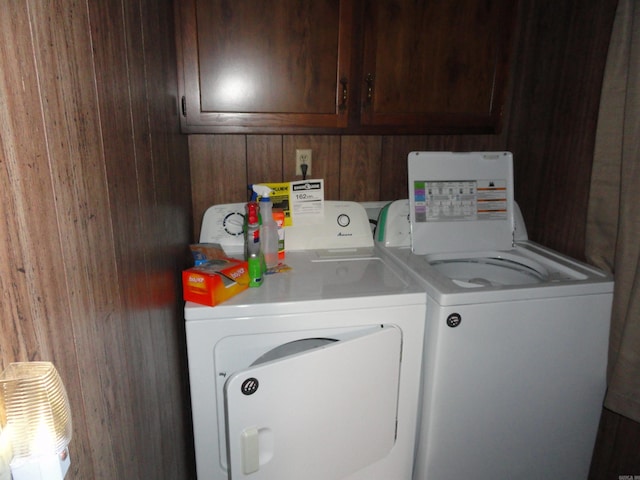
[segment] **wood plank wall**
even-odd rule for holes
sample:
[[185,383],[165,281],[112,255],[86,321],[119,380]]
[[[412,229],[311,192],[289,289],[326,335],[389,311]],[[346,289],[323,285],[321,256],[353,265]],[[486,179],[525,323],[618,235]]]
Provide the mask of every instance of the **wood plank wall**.
[[516,48],[516,56],[507,147],[514,152],[516,193],[531,237],[543,244],[578,258],[584,258],[584,239],[588,196],[602,77],[617,0],[598,0],[585,3],[578,0],[555,2],[530,0],[522,2],[519,42]]
[[187,262],[186,249],[192,230],[187,137],[178,134],[173,9],[172,0],[94,1],[84,0],[10,0],[3,2],[0,23],[0,366],[3,370],[12,361],[52,360],[66,385],[72,409],[71,467],[66,479],[191,479],[193,470],[180,294],[178,273]]

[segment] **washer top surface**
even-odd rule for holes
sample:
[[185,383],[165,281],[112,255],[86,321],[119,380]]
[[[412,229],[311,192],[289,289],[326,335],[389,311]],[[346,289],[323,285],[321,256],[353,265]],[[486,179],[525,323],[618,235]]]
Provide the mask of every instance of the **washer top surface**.
[[408,200],[398,200],[387,205],[381,213],[376,234],[376,242],[385,253],[414,273],[427,289],[428,294],[442,304],[464,304],[523,299],[610,292],[614,289],[612,277],[598,269],[573,259],[528,240],[525,227],[516,204],[514,208],[516,239],[506,250],[494,250],[416,254],[411,249],[411,230]]
[[530,241],[523,241],[507,252],[494,251],[478,252],[464,256],[457,254],[452,256],[447,254],[417,255],[407,246],[386,247],[385,252],[416,275],[430,297],[444,305],[486,303],[511,300],[527,300],[539,298],[606,293],[613,291],[613,281],[612,277],[596,268],[565,256]]

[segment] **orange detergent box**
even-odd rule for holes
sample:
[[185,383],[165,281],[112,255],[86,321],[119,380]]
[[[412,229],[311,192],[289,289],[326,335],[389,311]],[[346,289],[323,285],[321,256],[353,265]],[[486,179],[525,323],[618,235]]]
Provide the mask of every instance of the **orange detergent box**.
[[227,300],[248,288],[249,283],[248,266],[246,261],[227,258],[213,259],[206,263],[182,271],[183,295],[184,300],[210,306],[214,306]]

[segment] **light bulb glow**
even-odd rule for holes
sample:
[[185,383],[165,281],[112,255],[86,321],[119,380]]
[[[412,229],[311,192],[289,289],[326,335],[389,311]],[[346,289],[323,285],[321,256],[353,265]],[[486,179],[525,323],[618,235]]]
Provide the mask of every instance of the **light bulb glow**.
[[23,362],[11,364],[0,376],[0,405],[3,427],[10,429],[14,460],[31,456],[63,452],[71,440],[72,428],[69,402],[62,382],[54,366],[48,362]]

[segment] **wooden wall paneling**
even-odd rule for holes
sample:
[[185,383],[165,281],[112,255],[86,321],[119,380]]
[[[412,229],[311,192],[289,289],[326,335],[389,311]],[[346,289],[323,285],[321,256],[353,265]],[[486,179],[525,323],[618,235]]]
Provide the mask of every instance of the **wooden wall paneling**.
[[547,139],[553,132],[553,126],[550,121],[551,110],[557,99],[557,76],[566,40],[563,33],[572,5],[568,2],[550,5],[545,11],[543,3],[530,0],[521,2],[519,22],[520,34],[516,50],[513,80],[514,84],[508,132],[508,146],[514,152],[515,166],[514,174],[516,199],[519,203],[531,238],[537,238],[535,218],[539,193],[543,187],[542,180],[544,161],[547,156]]
[[427,138],[427,148],[434,150],[463,152],[476,151],[502,151],[506,150],[506,136],[503,134],[497,134],[493,135],[454,135],[431,137]]
[[[113,237],[104,233],[112,230],[102,151],[95,139],[100,137],[95,90],[88,87],[93,86],[93,71],[86,9],[69,5],[64,9],[56,9],[40,2],[32,7],[35,25],[51,29],[43,32],[38,46],[39,70],[43,72],[59,71],[60,78],[41,74],[44,102],[47,106],[44,112],[50,141],[49,147],[61,236],[65,238],[62,256],[66,270],[67,283],[72,289],[69,294],[80,375],[83,384],[85,408],[94,416],[110,423],[116,418],[117,404],[129,395],[128,388],[123,390],[119,399],[114,396],[112,406],[107,399],[116,392],[105,392],[105,385],[117,384],[114,371],[125,365],[117,360],[122,354],[119,316],[113,312],[120,310],[120,296],[116,282],[105,282],[105,278],[116,278]],[[77,460],[95,457],[94,471],[116,472],[113,446],[100,423],[89,422],[90,444],[72,443],[72,453],[81,448],[88,450],[91,444],[94,454],[84,450]],[[86,461],[75,461],[72,467],[77,478],[86,478],[91,464]],[[112,431],[117,442],[127,443],[119,438],[121,434],[115,420]],[[101,474],[91,473],[96,479]]]
[[618,480],[622,478],[633,478],[640,470],[640,424],[628,418],[607,409],[603,409],[588,480]]
[[312,170],[307,179],[324,179],[325,199],[333,200],[340,199],[340,136],[324,135],[284,135],[283,140],[283,169],[285,181],[299,180],[303,177],[295,175],[295,149],[312,149]]
[[428,142],[431,137],[425,136],[384,136],[383,141],[381,172],[380,195],[380,200],[395,200],[408,198],[408,179],[407,160],[408,154],[412,151],[440,150],[428,146]]
[[[192,226],[191,183],[187,137],[178,131],[179,120],[176,105],[177,80],[174,74],[175,56],[175,42],[169,33],[174,31],[173,11],[159,8],[157,0],[144,0],[142,16],[145,51],[146,78],[148,119],[151,140],[150,145],[153,161],[153,180],[154,210],[150,216],[149,227],[151,231],[147,241],[151,248],[153,257],[153,268],[159,268],[165,275],[169,267],[171,276],[175,274],[175,270],[184,267],[179,252],[186,252]],[[189,232],[184,245],[179,245],[179,237],[185,232]],[[162,306],[173,301],[168,299],[162,299]],[[181,284],[180,290],[173,293],[181,295]]]
[[[184,343],[180,343],[181,316],[177,307],[179,283],[175,278],[185,263],[175,259],[165,268],[162,253],[171,252],[176,259],[185,258],[170,249],[176,241],[186,246],[190,233],[186,228],[190,222],[176,222],[175,218],[190,213],[186,138],[182,138],[180,148],[168,151],[154,146],[172,132],[176,137],[177,129],[175,101],[161,86],[156,92],[150,85],[175,86],[174,65],[167,36],[172,29],[158,30],[158,20],[164,17],[163,25],[170,25],[166,17],[172,14],[172,2],[139,2],[114,2],[104,6],[91,25],[108,25],[109,33],[106,38],[95,35],[102,49],[96,57],[97,78],[107,78],[113,88],[98,91],[101,107],[104,143],[111,147],[106,149],[105,164],[111,194],[111,210],[114,221],[120,293],[123,299],[122,345],[127,368],[119,382],[128,385],[128,395],[118,399],[135,421],[122,432],[130,447],[117,453],[119,471],[106,472],[110,477],[133,476],[140,478],[185,478],[187,457],[180,452],[186,443],[184,405],[183,359]],[[150,105],[161,107],[160,118],[172,119],[167,130],[155,128],[156,118]],[[159,174],[168,161],[176,164],[174,177]],[[106,52],[120,51],[118,62],[109,62]],[[156,225],[169,226],[164,235],[156,235]],[[131,120],[124,126],[111,127],[119,118]],[[173,183],[183,187],[181,191],[174,188]]]
[[[284,180],[283,167],[283,156],[282,152],[283,148],[281,135],[249,135],[246,137],[247,149],[247,184],[271,182],[280,182]],[[250,197],[244,196],[237,201],[245,201]]]
[[552,4],[531,0],[523,3],[520,39],[516,57],[514,93],[509,125],[508,144],[516,159],[515,175],[516,197],[522,208],[531,238],[551,247],[577,257],[583,257],[584,230],[595,127],[604,60],[617,0],[601,0],[587,9],[578,1]]
[[[91,449],[86,425],[84,397],[80,384],[77,352],[73,347],[79,313],[74,307],[85,302],[81,297],[84,292],[65,280],[66,274],[84,275],[83,268],[75,251],[71,259],[66,227],[87,225],[87,211],[80,213],[70,205],[64,205],[69,189],[76,189],[69,161],[58,170],[52,162],[58,153],[63,152],[64,160],[78,152],[70,152],[74,138],[69,138],[59,105],[80,95],[69,83],[64,93],[52,76],[47,77],[37,73],[41,69],[56,65],[60,57],[68,54],[68,50],[57,51],[59,32],[74,37],[80,32],[70,27],[68,19],[49,10],[44,2],[11,2],[3,7],[1,34],[6,37],[2,39],[2,98],[6,100],[0,113],[3,160],[2,184],[4,214],[7,237],[1,239],[1,278],[7,281],[2,290],[9,290],[10,302],[2,301],[3,326],[13,326],[2,334],[2,368],[12,361],[49,360],[55,364],[66,386],[74,420],[72,455],[87,461],[73,463],[71,476],[94,478]],[[82,114],[76,110],[68,119],[75,124],[83,122]],[[59,74],[63,76],[70,71],[76,76],[74,64],[69,62]],[[13,348],[5,348],[6,341]]]
[[194,221],[194,240],[198,241],[203,214],[208,207],[215,204],[241,202],[246,199],[247,174],[246,151],[246,137],[241,135],[190,135],[188,139],[191,162],[191,171]]
[[[309,178],[325,178],[326,198],[366,201],[379,199],[382,191],[393,197],[406,194],[406,156],[412,150],[462,151],[481,150],[505,150],[505,133],[498,135],[401,136],[336,136],[314,135],[251,135],[247,136],[223,135],[193,135],[189,137],[190,147],[194,210],[204,210],[202,204],[207,206],[223,201],[213,199],[210,193],[212,184],[218,192],[229,188],[236,193],[227,196],[229,202],[245,201],[245,195],[235,196],[242,186],[237,178],[241,178],[245,152],[241,144],[246,138],[246,163],[248,183],[267,181],[289,181],[302,178],[295,175],[295,150],[299,148],[311,148],[313,152],[312,172]],[[222,169],[232,168],[235,174],[216,175]],[[224,166],[220,163],[224,157],[224,162],[236,162],[235,166]],[[215,153],[211,146],[216,144],[220,145]],[[195,221],[200,222],[199,215],[195,214]],[[207,201],[202,200],[203,195],[207,196]],[[231,186],[228,178],[234,179]]]
[[[175,87],[175,65],[169,40],[171,29],[158,30],[157,20],[164,18],[161,25],[171,25],[172,1],[154,2],[146,0],[126,3],[116,2],[105,5],[91,24],[108,26],[107,38],[96,35],[102,48],[96,58],[96,76],[114,82],[111,89],[98,89],[104,144],[114,146],[105,150],[105,165],[111,193],[111,212],[114,219],[119,286],[123,302],[122,345],[127,368],[119,381],[128,385],[129,394],[120,398],[121,407],[130,411],[134,421],[123,431],[130,448],[118,454],[119,465],[126,467],[121,471],[106,472],[111,479],[132,476],[139,478],[184,478],[188,476],[185,430],[186,419],[184,373],[184,342],[180,309],[178,272],[184,267],[183,256],[175,253],[171,265],[164,267],[163,255],[177,242],[184,249],[192,233],[185,228],[189,223],[175,219],[189,213],[189,188],[177,190],[171,185],[188,186],[189,176],[186,138],[172,145],[179,147],[168,151],[154,146],[171,132],[176,139],[178,130],[174,99],[163,88],[153,89],[163,78],[165,86]],[[159,105],[161,118],[167,119],[168,130],[156,130],[151,105]],[[176,163],[168,170],[176,173],[175,179],[158,174],[168,162]],[[170,226],[164,236],[155,236],[157,223]],[[122,53],[116,62],[109,62],[106,53],[113,50]],[[129,125],[113,128],[118,119],[130,119]],[[166,239],[159,245],[155,243],[162,238]]]
[[143,35],[147,30],[146,21],[142,19],[142,0],[122,3],[124,24],[123,35],[126,47],[126,61],[129,97],[122,98],[123,103],[128,100],[132,122],[132,149],[131,156],[135,166],[138,203],[139,236],[128,255],[137,255],[135,270],[127,281],[127,317],[131,319],[126,325],[130,367],[127,378],[134,392],[131,405],[136,423],[134,433],[137,467],[141,477],[158,478],[166,473],[164,464],[156,459],[163,458],[162,443],[161,405],[165,400],[159,397],[158,387],[160,376],[155,359],[157,350],[167,350],[167,346],[162,340],[162,326],[148,309],[139,307],[151,305],[153,291],[140,286],[150,285],[154,249],[150,239],[154,232],[155,194],[155,165],[151,143],[151,120],[149,116],[147,84],[156,80],[146,61],[147,53],[151,56],[151,48],[146,53]]
[[[140,121],[133,109],[131,96],[136,94],[130,90],[129,57],[126,18],[120,1],[89,3],[90,21],[94,43],[96,82],[104,149],[104,161],[109,189],[109,204],[112,220],[118,276],[105,283],[105,287],[120,295],[122,301],[121,310],[116,313],[120,320],[113,325],[114,343],[108,345],[107,355],[112,354],[106,364],[98,369],[108,369],[105,376],[115,376],[109,380],[114,404],[109,403],[109,425],[116,464],[114,472],[136,476],[141,476],[142,462],[135,461],[139,447],[137,428],[136,415],[139,404],[140,385],[137,381],[137,370],[145,366],[139,365],[138,350],[144,347],[131,345],[137,338],[138,322],[144,322],[147,312],[136,309],[135,280],[145,273],[143,250],[144,233],[141,222],[142,207],[138,189],[139,173],[144,175],[141,162],[136,156],[134,122]],[[114,28],[99,28],[108,21]],[[131,380],[121,381],[120,375],[131,376]]]
[[[618,434],[618,428],[623,417],[603,408],[594,449],[594,454],[591,461],[589,476],[589,480],[599,480],[614,479],[618,478],[617,464],[612,472],[611,468],[614,461],[611,461],[616,458],[616,447],[624,449],[624,445],[616,445],[615,440]],[[640,445],[640,439],[636,444]]]
[[[191,214],[187,138],[179,135],[175,98],[175,64],[171,39],[172,1],[102,2],[89,4],[72,0],[32,1],[7,3],[0,19],[0,94],[4,100],[0,104],[0,278],[3,319],[0,346],[2,367],[15,360],[53,360],[65,382],[72,407],[74,435],[71,445],[72,466],[67,478],[189,478],[186,452],[184,368],[184,338],[179,338],[181,321],[177,273],[183,267],[189,232]],[[149,284],[163,293],[143,295]],[[161,235],[152,235],[168,225]]]
[[[183,407],[185,388],[175,388],[187,374],[182,345],[177,341],[183,336],[181,323],[175,322],[176,313],[182,319],[182,312],[176,312],[175,304],[180,304],[181,292],[179,274],[186,264],[175,265],[166,261],[182,257],[166,255],[166,246],[181,238],[186,251],[190,229],[175,229],[175,209],[165,208],[177,200],[169,195],[174,178],[161,174],[168,163],[176,163],[182,166],[182,172],[188,172],[187,154],[175,159],[165,151],[155,148],[157,143],[164,142],[168,129],[158,130],[158,135],[153,135],[156,121],[171,121],[175,132],[178,122],[175,110],[175,100],[165,94],[171,86],[175,92],[175,75],[171,75],[176,60],[169,54],[157,55],[158,41],[165,42],[159,52],[172,52],[170,8],[157,9],[157,1],[142,0],[139,11],[132,8],[132,15],[124,15],[129,21],[130,49],[136,51],[130,56],[135,59],[136,71],[130,83],[136,85],[130,90],[142,92],[141,98],[131,98],[139,119],[133,123],[137,126],[136,157],[142,161],[145,175],[139,177],[138,186],[141,196],[145,267],[141,288],[140,282],[135,283],[137,292],[145,291],[146,295],[139,295],[137,300],[154,313],[137,325],[137,343],[143,345],[140,356],[144,366],[137,373],[141,387],[137,416],[141,422],[149,422],[147,429],[139,429],[139,444],[146,454],[139,459],[145,467],[141,475],[150,478],[178,478],[184,474],[189,455],[175,455],[175,438],[184,438],[186,433],[182,425],[190,422],[190,417]],[[176,199],[188,199],[190,191],[187,187]],[[190,208],[177,209],[181,215],[191,214]],[[175,422],[176,412],[182,412],[182,422]],[[148,405],[158,406],[149,410]],[[136,56],[139,51],[145,55]]]
[[[2,246],[0,253],[2,316],[0,343],[2,350],[2,370],[12,361],[24,361],[40,356],[38,319],[34,318],[30,303],[35,294],[42,300],[40,289],[33,290],[31,282],[43,280],[33,276],[41,260],[36,252],[45,252],[49,242],[54,254],[60,252],[55,240],[56,232],[50,214],[42,223],[33,221],[43,210],[53,205],[53,196],[50,186],[40,178],[40,173],[48,168],[46,155],[45,136],[38,91],[36,66],[33,62],[33,47],[29,33],[28,9],[26,4],[15,2],[7,5],[0,19],[0,32],[2,72],[0,76],[0,139],[2,147],[0,151],[0,208],[2,223],[0,231]],[[32,136],[27,142],[21,135],[25,128],[32,132]],[[13,115],[12,110],[22,110],[23,115]],[[21,89],[16,88],[19,82],[23,84]],[[40,248],[35,249],[36,243],[40,243]]]
[[577,258],[584,258],[584,241],[590,180],[601,87],[604,68],[617,0],[601,0],[590,8],[583,8],[582,2],[575,1],[566,30],[567,40],[560,72],[561,76],[556,86],[558,94],[550,120],[554,128],[550,138],[543,178],[545,194],[538,200],[539,208],[535,223],[545,226],[539,238],[542,243]]
[[[161,476],[168,479],[183,478],[195,478],[192,432],[190,410],[186,408],[188,396],[188,370],[184,346],[186,342],[183,323],[181,271],[189,265],[187,248],[192,232],[192,211],[187,138],[178,131],[179,120],[176,106],[177,79],[175,73],[174,20],[170,2],[163,8],[158,8],[158,0],[144,0],[141,4],[141,27],[143,38],[147,108],[147,120],[150,133],[153,170],[153,207],[148,211],[147,248],[147,272],[144,282],[150,292],[145,307],[154,312],[151,328],[154,356],[154,383],[158,416],[154,441],[158,443],[159,460],[155,458]],[[185,445],[182,451],[176,449],[176,445]]]
[[428,136],[384,136],[382,142],[382,155],[381,174],[380,195],[379,200],[389,200],[389,201],[408,198],[408,181],[407,160],[408,154],[412,151],[422,151],[429,150],[428,146]]
[[382,136],[343,136],[341,141],[340,162],[340,185],[339,198],[343,200],[358,201],[371,201],[379,199],[381,175]]

